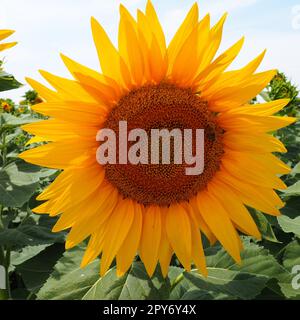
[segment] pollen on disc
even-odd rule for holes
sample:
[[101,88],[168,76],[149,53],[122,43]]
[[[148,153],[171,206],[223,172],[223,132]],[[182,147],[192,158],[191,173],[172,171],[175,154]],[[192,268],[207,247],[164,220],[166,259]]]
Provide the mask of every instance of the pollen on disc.
[[[161,151],[158,164],[141,164],[135,165],[130,163],[126,164],[109,164],[105,165],[106,178],[119,192],[125,198],[130,198],[146,206],[151,205],[168,206],[173,203],[187,201],[205,187],[219,169],[223,148],[222,140],[223,130],[216,124],[216,116],[207,108],[207,103],[189,89],[183,89],[167,83],[156,85],[148,85],[132,91],[121,99],[109,114],[104,126],[115,131],[117,135],[117,159],[119,147],[118,145],[119,121],[127,121],[127,127],[128,131],[139,128],[145,130],[150,138],[151,129],[181,129],[182,133],[186,129],[190,129],[194,132],[198,129],[204,129],[204,172],[199,175],[186,175],[186,168],[192,167],[184,162],[177,165],[172,157],[170,164],[163,164]],[[192,145],[196,149],[196,138],[193,134]],[[150,154],[151,142],[149,138],[148,150]],[[132,144],[128,143],[128,151]],[[193,149],[193,155],[197,150]],[[149,162],[151,158],[149,153]]]

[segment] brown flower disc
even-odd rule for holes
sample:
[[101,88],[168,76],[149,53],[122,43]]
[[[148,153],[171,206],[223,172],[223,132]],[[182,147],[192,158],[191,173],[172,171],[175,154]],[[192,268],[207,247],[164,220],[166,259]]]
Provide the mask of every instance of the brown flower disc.
[[[186,168],[195,166],[186,164],[183,157],[183,164],[175,164],[172,156],[170,164],[162,164],[160,153],[160,164],[150,164],[151,138],[148,142],[149,158],[149,164],[105,164],[106,178],[126,198],[130,198],[146,206],[151,205],[167,206],[176,202],[187,201],[205,187],[219,169],[223,150],[222,139],[223,131],[216,123],[215,119],[216,115],[207,109],[207,103],[189,89],[183,89],[167,83],[156,85],[148,85],[132,91],[121,99],[108,115],[104,128],[113,129],[119,137],[119,121],[127,121],[128,132],[133,129],[143,129],[148,133],[148,137],[151,137],[151,129],[182,129],[192,129],[194,134],[197,129],[204,129],[204,172],[199,175],[186,175]],[[195,156],[196,137],[193,133],[193,152]],[[117,138],[117,157],[119,147]],[[133,143],[128,143],[128,150]],[[175,150],[171,148],[171,156]],[[174,145],[171,140],[171,146]]]

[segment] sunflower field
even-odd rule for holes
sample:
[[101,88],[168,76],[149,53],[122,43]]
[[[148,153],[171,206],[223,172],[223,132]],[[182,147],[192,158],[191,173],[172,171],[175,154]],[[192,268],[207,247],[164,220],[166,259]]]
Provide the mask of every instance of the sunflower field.
[[[161,54],[166,49],[162,32],[150,0],[145,15],[140,14],[141,26],[154,24],[148,49],[153,49],[148,68],[143,75],[135,64],[146,65],[147,52],[141,51],[142,60],[129,45],[119,49],[129,51],[124,63],[122,79],[112,78],[117,68],[102,66],[104,76],[62,56],[67,67],[73,70],[74,82],[68,82],[45,72],[42,74],[57,91],[53,91],[30,79],[26,79],[34,89],[26,92],[23,101],[0,98],[0,300],[11,300],[300,300],[300,135],[300,97],[297,85],[289,81],[289,76],[279,71],[247,75],[248,87],[242,81],[245,97],[258,90],[246,104],[238,105],[237,98],[231,98],[237,109],[231,113],[219,101],[214,82],[222,76],[228,56],[235,58],[242,41],[236,44],[219,60],[221,67],[206,56],[201,57],[210,60],[200,73],[211,80],[203,86],[201,77],[196,78],[201,88],[196,94],[214,98],[217,106],[208,117],[209,109],[199,113],[184,108],[185,116],[179,107],[168,117],[147,102],[149,96],[155,96],[165,103],[165,97],[194,102],[191,91],[180,89],[184,73],[184,83],[189,83],[192,71],[186,75],[182,63],[187,60],[181,53],[192,48],[194,38],[205,33],[207,17],[200,21],[193,36],[187,32],[187,40],[181,51],[173,44],[173,69],[167,65]],[[209,206],[205,200],[218,198],[199,188],[182,194],[181,180],[174,182],[175,194],[165,187],[167,180],[159,187],[148,185],[144,174],[139,188],[126,184],[120,177],[125,172],[110,167],[96,173],[86,165],[86,176],[82,175],[83,166],[89,159],[83,148],[75,152],[71,141],[75,135],[86,141],[96,122],[95,114],[105,118],[106,124],[113,128],[115,118],[126,113],[127,106],[135,105],[136,101],[143,105],[145,117],[131,108],[137,122],[150,120],[156,123],[155,115],[159,114],[164,121],[178,122],[179,113],[186,123],[193,125],[190,114],[201,117],[211,123],[218,112],[222,113],[224,129],[218,130],[216,123],[208,141],[214,138],[214,145],[206,142],[212,153],[212,168],[205,179],[205,187],[219,169],[219,161],[227,151],[218,152],[222,143],[218,140],[230,126],[239,126],[233,120],[241,114],[242,129],[235,127],[234,136],[245,150],[260,148],[260,153],[270,154],[269,172],[259,171],[249,192],[249,201],[240,184],[233,193],[226,183],[215,184],[222,197],[222,190],[234,195],[228,202],[239,195],[244,198],[226,209],[230,220],[230,229],[221,218],[215,224],[208,219],[193,228],[184,225],[197,224],[189,212],[194,194],[206,192],[199,210],[216,215],[216,201]],[[121,100],[108,116],[101,113],[91,101],[83,103],[85,96],[101,98],[104,106],[103,91],[122,96],[116,89],[118,83],[133,78],[138,89]],[[280,125],[261,120],[261,126],[268,126],[255,142],[250,140],[246,125],[252,126],[251,110],[260,106],[267,109],[257,109],[262,119],[273,109],[274,116],[268,118],[286,120],[286,124]],[[123,7],[125,43],[129,39],[137,46],[147,45],[148,32],[138,41],[134,36],[132,19]],[[0,61],[0,92],[17,89],[23,85],[13,76],[5,71]],[[97,21],[91,20],[95,44],[107,41]],[[141,234],[141,240],[134,237],[143,222],[143,233],[156,233],[150,228],[162,229],[159,240]],[[91,207],[99,204],[93,202],[98,193],[107,194],[103,211]],[[192,252],[188,255],[185,251],[187,229],[191,231]],[[146,217],[155,214],[156,207],[162,220],[154,220],[147,226]],[[151,77],[151,85],[137,85],[138,77]],[[221,23],[208,31],[214,41],[218,34]],[[128,219],[132,219],[131,229],[120,239]],[[0,40],[10,36],[10,30],[0,30]],[[11,48],[16,43],[0,44],[0,51]],[[234,219],[243,213],[249,224]],[[129,172],[139,182],[135,168],[129,167]],[[116,218],[119,211],[124,216],[122,226]],[[112,64],[116,56],[112,54],[104,58]],[[102,214],[106,217],[100,228],[96,229]],[[259,56],[249,67],[253,68],[263,56]],[[63,166],[67,161],[76,174],[70,175],[70,167]],[[89,183],[96,175],[99,185]],[[59,135],[65,135],[63,142],[55,139]],[[88,112],[78,121],[83,108]],[[164,172],[158,167],[157,172],[165,179]],[[85,143],[94,150],[94,141]],[[73,193],[73,184],[82,188]],[[162,67],[152,69],[153,61]],[[249,166],[249,174],[240,178],[250,177],[253,171]],[[86,192],[86,198],[79,202],[81,194]],[[168,79],[173,85],[162,83],[163,79]],[[277,165],[281,170],[280,174],[273,169]],[[123,209],[114,211],[108,205]],[[237,158],[246,165],[247,159]],[[105,215],[110,209],[113,217]],[[170,214],[175,220],[167,222]],[[256,191],[257,199],[250,199]],[[240,74],[229,74],[239,79]],[[228,140],[225,147],[232,149]],[[136,211],[133,218],[129,210]],[[153,258],[157,246],[157,259]],[[243,136],[237,137],[236,133],[242,132]],[[52,144],[58,148],[47,149]],[[270,178],[276,172],[276,179]],[[164,236],[165,246],[161,245]],[[84,190],[90,188],[89,194]],[[133,262],[129,256],[132,252]]]

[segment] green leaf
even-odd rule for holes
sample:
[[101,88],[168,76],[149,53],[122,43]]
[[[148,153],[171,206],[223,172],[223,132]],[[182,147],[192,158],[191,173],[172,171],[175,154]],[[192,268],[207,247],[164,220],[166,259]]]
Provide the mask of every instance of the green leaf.
[[212,294],[212,292],[208,293],[206,290],[200,289],[195,286],[183,276],[184,272],[184,269],[177,267],[170,267],[168,276],[170,280],[171,284],[171,291],[169,299],[172,300],[206,300],[219,299],[223,297],[224,295],[217,293]]
[[36,190],[39,185],[39,181],[44,178],[52,175],[57,171],[53,170],[47,169],[27,163],[19,159],[14,162],[9,164],[5,167],[0,170],[0,203],[5,206],[10,207],[20,207],[24,205],[31,197]]
[[[244,237],[243,240],[244,249],[241,254],[242,261],[241,265],[236,264],[226,251],[218,246],[211,247],[205,250],[208,269],[209,270],[209,278],[205,278],[199,275],[200,279],[205,282],[191,282],[187,283],[188,277],[183,277],[179,270],[170,270],[169,278],[171,273],[173,274],[171,280],[172,288],[170,297],[173,299],[224,299],[251,298],[247,294],[260,296],[261,291],[267,287],[273,291],[275,297],[284,297],[283,286],[290,286],[291,275],[267,250],[251,242],[250,237]],[[244,283],[245,288],[249,288],[249,293],[242,291],[237,293],[234,290],[240,289],[239,285]],[[212,283],[210,277],[214,277],[221,282]],[[222,274],[224,273],[223,282],[222,286]],[[257,282],[257,291],[254,290]],[[236,272],[236,274],[229,272],[231,271]],[[204,295],[205,291],[209,295]],[[215,271],[219,274],[214,274]]]
[[296,241],[291,242],[285,249],[283,260],[283,264],[289,271],[293,271],[292,270],[295,265],[300,265],[300,245],[299,241],[295,240]]
[[6,91],[19,88],[19,87],[23,85],[17,81],[13,76],[5,72],[0,70],[0,92],[5,91]]
[[24,247],[25,246],[29,246],[44,245],[56,243],[63,243],[65,240],[65,233],[62,232],[58,233],[54,233],[50,230],[52,230],[53,224],[56,220],[52,218],[52,222],[49,222],[50,219],[39,219],[38,224],[28,223],[20,224],[18,227],[14,228],[5,229],[0,232],[0,245],[5,245],[10,247],[16,250]]
[[242,266],[237,265],[227,253],[222,249],[215,255],[207,257],[207,264],[210,266],[244,272],[252,274],[265,276],[272,280],[276,279],[279,287],[274,285],[274,281],[269,281],[268,284],[269,289],[273,290],[278,295],[289,297],[296,294],[291,285],[291,282],[293,277],[291,273],[274,258],[267,250],[252,243],[244,244],[245,249],[241,252],[242,262]]
[[300,210],[300,202],[298,197],[291,197],[286,203],[286,205],[280,210],[282,214],[287,216],[291,218],[295,218],[299,216]]
[[187,273],[186,271],[183,276],[188,280],[194,285],[201,290],[211,293],[216,293],[214,292],[225,294],[229,298],[238,298],[246,300],[255,298],[264,288],[268,280],[267,276],[258,275],[236,271],[226,269],[216,268],[209,268],[209,274],[207,278],[204,277],[197,272]]
[[299,174],[300,172],[300,161],[299,163],[295,165],[290,174],[295,175],[295,174]]
[[150,280],[142,262],[134,262],[131,267],[129,272],[119,279],[116,274],[116,267],[112,268],[104,277],[95,282],[83,298],[85,300],[161,300],[168,299],[171,287],[169,279],[164,279],[158,267],[154,275]]
[[71,250],[66,251],[62,257],[57,262],[52,273],[37,295],[37,299],[48,300],[76,300],[81,299],[88,290],[96,283],[99,278],[99,261],[98,259],[93,262],[84,269],[80,269],[80,264],[85,247],[79,246]]
[[261,233],[262,237],[267,240],[275,243],[279,243],[274,233],[272,226],[264,214],[256,210],[250,209],[252,210],[249,210],[258,228]]
[[[283,264],[286,269],[292,274],[290,282],[283,285],[282,284],[282,289],[286,296],[286,297],[299,300],[300,298],[300,289],[296,288],[293,287],[293,282],[297,282],[298,285],[300,281],[295,278],[298,273],[299,275],[300,257],[300,245],[298,241],[292,241],[285,249],[285,250],[283,258]],[[293,269],[296,268],[298,269]]]
[[10,207],[21,207],[24,203],[28,201],[38,187],[38,182],[39,180],[37,175],[33,174],[19,170],[19,169],[16,163],[11,163],[5,167],[0,170],[0,203],[5,206]]
[[292,219],[287,216],[283,215],[282,215],[278,217],[278,222],[283,231],[287,233],[293,233],[298,236],[300,236],[300,216],[296,218]]
[[20,250],[11,252],[11,264],[14,266],[20,265],[21,264],[28,260],[29,260],[37,255],[46,249],[50,244],[45,244],[43,245],[27,246]]
[[35,165],[28,163],[20,159],[17,159],[15,162],[16,166],[18,167],[18,171],[24,173],[25,173],[38,181],[42,178],[48,177],[54,174],[57,170],[45,168]]
[[296,183],[289,187],[285,190],[284,191],[285,196],[295,196],[300,195],[300,181],[297,181]]
[[33,293],[37,293],[49,277],[58,259],[60,258],[64,251],[64,245],[60,244],[55,244],[48,247],[37,255],[17,266],[16,267],[15,271],[21,275],[24,283],[27,289]]
[[28,114],[17,117],[11,114],[7,113],[1,113],[0,116],[0,127],[3,131],[3,129],[12,128],[18,127],[22,125],[38,121],[39,120],[30,116],[32,115]]

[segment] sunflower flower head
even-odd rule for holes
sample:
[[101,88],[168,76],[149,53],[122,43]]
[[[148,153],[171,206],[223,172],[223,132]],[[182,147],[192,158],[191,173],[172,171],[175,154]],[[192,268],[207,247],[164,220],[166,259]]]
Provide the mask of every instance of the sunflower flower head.
[[2,102],[1,103],[1,108],[3,111],[8,112],[12,111],[13,108],[8,102],[4,101]]
[[[21,158],[34,164],[62,170],[56,180],[37,197],[44,202],[33,211],[59,217],[53,232],[70,229],[65,246],[70,249],[89,237],[87,249],[82,261],[83,268],[101,254],[100,273],[104,276],[115,258],[119,277],[127,272],[136,254],[140,256],[150,277],[158,264],[166,277],[171,259],[174,253],[187,271],[194,264],[202,274],[207,275],[205,257],[202,245],[201,233],[213,244],[218,240],[237,263],[241,263],[242,244],[238,232],[260,239],[261,235],[246,206],[260,210],[267,214],[277,216],[283,204],[274,190],[286,188],[277,175],[287,173],[291,170],[271,153],[286,151],[284,145],[269,133],[295,122],[294,118],[273,116],[289,102],[285,99],[254,105],[249,103],[270,81],[277,74],[275,70],[255,73],[264,56],[265,51],[241,69],[226,71],[242,49],[244,38],[240,39],[220,55],[216,57],[221,41],[226,13],[215,25],[211,25],[209,14],[199,20],[197,3],[193,5],[170,43],[166,44],[165,36],[152,3],[148,1],[145,12],[138,10],[137,17],[133,17],[124,6],[120,6],[120,16],[118,48],[114,46],[102,27],[95,19],[91,20],[92,32],[102,71],[92,70],[65,56],[60,56],[74,79],[66,79],[44,71],[39,71],[52,87],[48,88],[32,79],[26,79],[45,101],[31,108],[51,118],[40,122],[26,125],[22,128],[35,136],[30,142],[49,142],[20,154]],[[96,153],[100,143],[95,138],[99,129],[108,128],[118,133],[119,121],[126,121],[129,129],[141,128],[148,132],[154,128],[163,129],[204,129],[204,171],[198,175],[187,175],[185,170],[188,165],[174,163],[164,164],[160,161],[155,164],[110,164],[100,165],[96,160]]]

